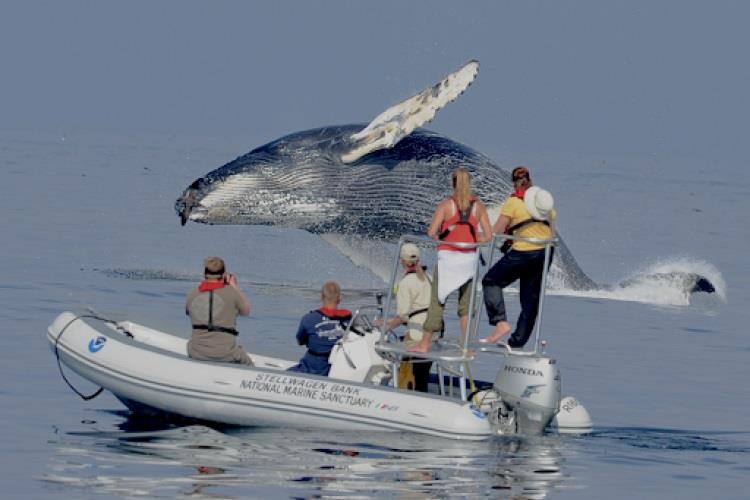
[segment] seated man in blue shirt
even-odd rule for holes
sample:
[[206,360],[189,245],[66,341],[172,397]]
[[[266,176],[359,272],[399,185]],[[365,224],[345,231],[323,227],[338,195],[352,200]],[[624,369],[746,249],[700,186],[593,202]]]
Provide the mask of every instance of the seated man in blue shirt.
[[322,307],[306,314],[301,320],[296,336],[298,343],[307,346],[308,350],[298,364],[290,368],[289,371],[303,372],[327,376],[330,370],[331,366],[328,360],[331,350],[341,336],[341,330],[345,329],[348,321],[351,320],[352,315],[350,311],[345,309],[337,309],[341,299],[341,289],[337,282],[329,281],[323,285],[321,292]]

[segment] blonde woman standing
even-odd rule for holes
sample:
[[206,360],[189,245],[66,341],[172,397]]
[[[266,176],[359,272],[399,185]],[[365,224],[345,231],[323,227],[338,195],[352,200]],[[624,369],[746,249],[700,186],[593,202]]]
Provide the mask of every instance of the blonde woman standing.
[[458,289],[459,293],[458,310],[462,338],[465,336],[469,310],[471,283],[475,272],[478,255],[476,248],[467,248],[455,245],[455,243],[483,243],[491,240],[491,228],[486,208],[482,202],[472,193],[470,174],[465,168],[458,168],[451,173],[452,195],[441,202],[435,210],[428,232],[430,238],[443,241],[437,248],[438,264],[433,276],[430,302],[422,338],[410,351],[423,353],[429,350],[434,332],[443,331],[443,317],[444,305],[449,294]]

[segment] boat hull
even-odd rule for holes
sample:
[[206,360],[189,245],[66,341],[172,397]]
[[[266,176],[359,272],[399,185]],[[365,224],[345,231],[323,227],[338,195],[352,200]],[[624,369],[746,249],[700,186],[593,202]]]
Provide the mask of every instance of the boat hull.
[[156,339],[168,349],[145,344],[118,331],[113,323],[93,318],[80,318],[69,311],[60,315],[48,329],[48,340],[62,363],[83,377],[109,391],[122,400],[185,417],[241,426],[312,427],[336,430],[414,432],[455,439],[480,440],[495,435],[486,416],[469,403],[421,393],[285,371],[291,362],[255,356],[258,366],[254,367],[192,360],[184,353],[184,339],[150,329],[151,339]]

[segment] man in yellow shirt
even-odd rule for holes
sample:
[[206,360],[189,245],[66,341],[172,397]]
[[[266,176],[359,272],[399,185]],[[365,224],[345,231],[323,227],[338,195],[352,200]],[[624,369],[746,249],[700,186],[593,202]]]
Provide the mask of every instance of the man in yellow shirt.
[[[510,249],[487,273],[482,281],[485,304],[490,324],[495,326],[493,333],[483,341],[494,344],[511,331],[511,326],[507,319],[502,289],[520,279],[520,292],[521,312],[518,319],[515,332],[509,338],[507,344],[512,347],[523,347],[532,333],[538,310],[544,264],[544,245],[521,241],[514,241]],[[550,193],[531,184],[529,169],[520,165],[513,170],[512,175],[515,190],[502,206],[500,214],[493,228],[493,233],[509,233],[515,236],[530,238],[551,239],[555,233],[556,212],[553,207],[554,201]]]

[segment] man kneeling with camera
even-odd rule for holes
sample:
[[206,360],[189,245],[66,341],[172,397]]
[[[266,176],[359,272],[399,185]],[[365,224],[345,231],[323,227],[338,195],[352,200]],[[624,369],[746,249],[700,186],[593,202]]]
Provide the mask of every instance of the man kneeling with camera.
[[237,340],[236,319],[238,315],[248,316],[251,309],[249,300],[240,289],[235,275],[226,272],[223,259],[216,257],[207,257],[204,261],[204,280],[194,289],[189,292],[186,303],[186,313],[191,319],[193,331],[187,347],[189,357],[200,360],[246,364],[252,366],[253,362]]

